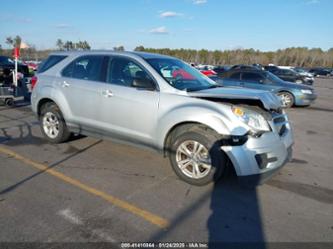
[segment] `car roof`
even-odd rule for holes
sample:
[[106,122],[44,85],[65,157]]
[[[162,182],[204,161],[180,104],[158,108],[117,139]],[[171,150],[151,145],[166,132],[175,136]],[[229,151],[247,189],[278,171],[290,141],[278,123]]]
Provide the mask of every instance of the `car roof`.
[[243,73],[247,72],[258,73],[262,73],[266,72],[266,71],[255,68],[235,68],[237,69],[232,69],[227,72],[238,72]]
[[121,55],[136,56],[140,57],[144,59],[161,58],[175,58],[170,56],[153,53],[144,52],[132,51],[123,51],[103,50],[86,50],[82,51],[59,51],[53,52],[49,55],[67,55],[65,56],[73,55],[87,55],[91,54],[112,55]]

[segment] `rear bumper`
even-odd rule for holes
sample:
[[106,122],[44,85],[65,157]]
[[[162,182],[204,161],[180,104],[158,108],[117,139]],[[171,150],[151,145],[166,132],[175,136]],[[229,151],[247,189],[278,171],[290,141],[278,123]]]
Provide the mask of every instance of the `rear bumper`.
[[259,184],[269,179],[289,161],[291,160],[292,156],[293,134],[289,123],[288,122],[282,135],[280,135],[275,131],[262,134],[259,138],[249,136],[247,141],[243,145],[235,146],[221,146],[222,150],[226,153],[233,164],[237,175],[242,182],[246,182],[254,184]]

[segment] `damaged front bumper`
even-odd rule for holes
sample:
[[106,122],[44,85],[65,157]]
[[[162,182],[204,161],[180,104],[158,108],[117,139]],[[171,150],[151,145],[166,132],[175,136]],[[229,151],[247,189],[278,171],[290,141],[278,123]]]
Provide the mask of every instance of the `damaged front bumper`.
[[260,137],[255,137],[248,135],[246,142],[240,145],[225,145],[220,148],[227,154],[233,165],[237,175],[242,183],[253,185],[261,184],[270,178],[289,161],[291,160],[292,156],[293,134],[286,115],[282,115],[276,119],[281,121],[281,117],[283,117],[282,122],[274,122],[273,119],[270,123],[273,131],[262,134]]

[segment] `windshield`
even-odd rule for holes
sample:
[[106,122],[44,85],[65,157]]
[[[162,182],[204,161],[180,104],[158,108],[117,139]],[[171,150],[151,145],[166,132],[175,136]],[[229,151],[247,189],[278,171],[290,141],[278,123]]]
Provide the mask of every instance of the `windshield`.
[[219,85],[204,75],[194,68],[178,59],[166,58],[154,58],[145,60],[172,86],[179,90],[194,91],[202,90],[210,88],[218,87]]

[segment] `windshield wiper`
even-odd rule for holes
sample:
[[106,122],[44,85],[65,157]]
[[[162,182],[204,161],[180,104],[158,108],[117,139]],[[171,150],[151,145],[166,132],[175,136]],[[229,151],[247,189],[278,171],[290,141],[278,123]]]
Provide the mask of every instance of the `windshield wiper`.
[[214,88],[223,87],[222,85],[211,85],[211,86],[204,88],[198,88],[190,89],[186,89],[187,92],[191,92],[205,90]]

